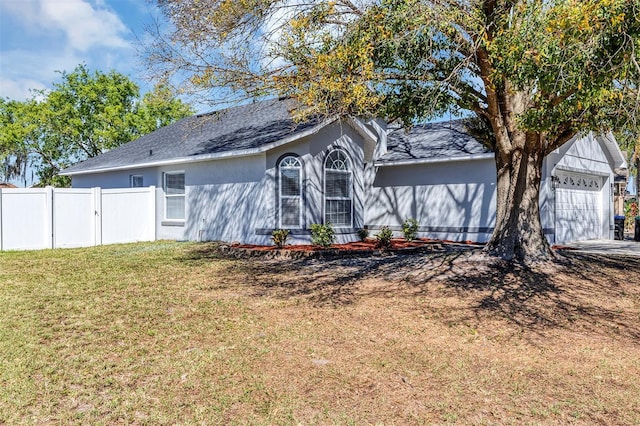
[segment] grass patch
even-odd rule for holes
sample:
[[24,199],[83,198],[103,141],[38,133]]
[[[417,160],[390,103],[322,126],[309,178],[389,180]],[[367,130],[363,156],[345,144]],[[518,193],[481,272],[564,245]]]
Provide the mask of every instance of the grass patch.
[[640,261],[568,254],[559,265],[542,265],[534,270],[514,268],[467,253],[321,261],[309,260],[289,262],[219,259],[212,244],[160,242],[79,249],[0,253],[0,424],[56,423],[99,424],[126,423],[303,424],[447,424],[597,423],[627,424],[640,423]]

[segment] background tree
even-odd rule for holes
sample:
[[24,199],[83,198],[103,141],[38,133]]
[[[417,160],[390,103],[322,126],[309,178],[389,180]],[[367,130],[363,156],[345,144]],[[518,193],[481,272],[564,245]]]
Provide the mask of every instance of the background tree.
[[58,176],[59,171],[73,164],[119,146],[149,132],[193,113],[190,106],[175,98],[170,90],[164,85],[159,85],[141,98],[138,86],[127,77],[115,71],[104,73],[98,71],[91,73],[84,65],[80,65],[70,73],[61,72],[61,82],[55,83],[50,91],[36,92],[34,98],[24,102],[4,100],[0,103],[0,158],[4,165],[4,176],[6,180],[25,175],[28,162],[35,170],[42,185],[68,186],[69,178]]
[[15,179],[24,178],[27,172],[28,158],[28,154],[24,141],[31,138],[30,132],[33,130],[26,117],[29,108],[25,107],[24,103],[0,99],[0,141],[0,181],[7,181]]
[[228,95],[217,88],[228,87],[240,96],[291,95],[301,102],[300,114],[379,116],[400,121],[406,126],[450,112],[473,115],[486,130],[485,142],[495,153],[497,176],[497,209],[495,230],[486,248],[489,253],[508,259],[536,260],[552,257],[539,217],[539,198],[543,158],[583,131],[607,132],[620,120],[638,111],[638,98],[634,91],[640,76],[636,53],[640,47],[640,0],[346,0],[297,2],[266,0],[157,0],[171,26],[167,34],[157,33],[153,44],[147,47],[147,59],[154,72],[166,78],[184,76],[183,86],[192,91],[202,90],[214,97]]
[[133,127],[137,137],[141,135],[146,134],[170,124],[179,118],[183,118],[193,114],[192,108],[175,98],[175,94],[168,84],[164,83],[159,83],[154,87],[153,91],[145,93],[133,116]]

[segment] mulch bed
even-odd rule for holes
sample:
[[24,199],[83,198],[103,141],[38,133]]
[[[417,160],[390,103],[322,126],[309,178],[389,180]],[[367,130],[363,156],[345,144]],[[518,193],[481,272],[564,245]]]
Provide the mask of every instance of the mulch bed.
[[233,244],[222,244],[216,248],[223,255],[236,258],[253,258],[257,257],[269,259],[293,259],[316,258],[325,259],[349,257],[376,256],[431,252],[439,252],[483,247],[483,244],[469,241],[459,242],[444,240],[435,240],[423,238],[410,241],[399,238],[393,239],[389,248],[379,248],[375,239],[339,244],[334,244],[327,248],[314,245],[288,245],[281,248],[272,245],[268,246],[231,243]]

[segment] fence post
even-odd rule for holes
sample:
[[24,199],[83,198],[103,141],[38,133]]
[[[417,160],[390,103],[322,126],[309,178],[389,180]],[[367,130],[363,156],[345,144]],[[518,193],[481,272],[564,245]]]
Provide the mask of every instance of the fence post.
[[51,191],[50,196],[47,196],[47,200],[50,200],[50,204],[51,218],[50,222],[51,224],[51,248],[57,248],[58,244],[57,240],[58,238],[58,231],[59,231],[56,227],[56,217],[57,215],[55,211],[55,207],[56,199],[55,201],[56,193],[56,189],[52,187],[47,186],[46,188]]
[[54,207],[53,205],[54,201],[53,197],[54,192],[52,186],[45,186],[46,195],[45,212],[46,217],[45,222],[46,243],[51,249],[55,248],[54,245],[54,216]]
[[99,187],[92,188],[93,192],[93,204],[94,226],[94,246],[102,245],[102,189],[103,188]]
[[150,195],[150,206],[149,210],[151,227],[151,240],[155,242],[157,238],[156,231],[156,187],[152,185],[149,187]]

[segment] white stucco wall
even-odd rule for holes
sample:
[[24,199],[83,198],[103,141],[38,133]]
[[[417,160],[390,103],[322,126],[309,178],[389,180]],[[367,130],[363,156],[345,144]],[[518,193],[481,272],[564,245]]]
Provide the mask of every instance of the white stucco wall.
[[[402,222],[408,218],[416,218],[420,225],[420,235],[437,239],[485,241],[490,237],[495,221],[496,189],[496,173],[493,159],[376,167],[372,164],[373,144],[347,123],[335,123],[310,136],[256,155],[162,167],[73,176],[73,186],[77,188],[101,187],[106,189],[128,187],[131,174],[142,175],[145,186],[156,185],[156,233],[158,239],[218,240],[269,245],[271,230],[278,228],[278,206],[277,163],[286,154],[298,155],[302,162],[303,226],[290,234],[290,243],[308,243],[310,239],[308,228],[312,223],[323,223],[324,161],[331,147],[342,148],[351,158],[353,177],[353,227],[337,229],[340,242],[357,239],[354,230],[366,226],[374,233],[382,226],[389,225],[399,233]],[[596,174],[603,177],[602,201],[603,211],[602,236],[612,236],[611,226],[613,222],[610,186],[613,176],[607,152],[596,138],[589,136],[569,143],[547,157],[544,164],[540,198],[542,224],[549,239],[554,242],[555,214],[555,192],[550,177],[560,170]],[[165,220],[163,173],[184,170],[186,205],[184,222]]]
[[368,200],[366,220],[367,225],[375,230],[384,225],[390,226],[398,231],[405,219],[414,218],[420,223],[420,236],[439,239],[485,241],[490,235],[490,230],[486,229],[495,225],[495,166],[493,160],[487,160],[461,161],[442,163],[430,163],[411,165],[378,167]]
[[595,136],[591,133],[584,137],[577,138],[567,143],[547,157],[548,164],[555,169],[560,169],[579,172],[589,172],[609,176],[612,172],[609,158],[606,153],[605,149]]
[[[297,154],[303,162],[303,227],[290,235],[291,243],[307,243],[311,240],[308,230],[311,223],[323,223],[323,177],[324,161],[331,147],[342,148],[350,157],[353,170],[353,227],[338,229],[338,241],[350,241],[356,238],[354,230],[364,225],[364,180],[365,142],[360,134],[348,124],[338,122],[322,129],[317,133],[264,153],[248,156],[198,162],[169,166],[72,176],[72,185],[77,188],[101,187],[106,188],[121,188],[130,186],[130,175],[143,175],[144,186],[155,185],[157,189],[156,198],[156,233],[158,239],[234,241],[257,244],[269,244],[272,230],[278,227],[276,167],[279,159],[286,154]],[[165,219],[165,198],[163,188],[163,172],[185,172],[185,221],[169,220]],[[367,149],[370,157],[373,152],[373,143],[369,142]]]
[[186,214],[184,238],[190,240],[209,240],[236,241],[250,243],[268,243],[268,237],[256,235],[255,230],[266,226],[272,205],[269,201],[270,195],[265,189],[270,185],[266,172],[265,154],[253,155],[253,156],[197,163],[185,168],[186,202]]
[[[369,190],[365,221],[374,231],[384,225],[390,225],[399,236],[402,222],[409,217],[419,221],[422,236],[433,238],[457,240],[487,241],[495,224],[496,174],[494,160],[482,160],[379,167],[374,171],[369,169],[367,176],[373,175],[373,184]],[[594,175],[603,177],[600,203],[602,207],[600,229],[602,238],[613,238],[613,212],[611,188],[613,173],[608,151],[598,139],[591,134],[585,137],[574,139],[546,158],[543,167],[543,175],[540,191],[540,211],[543,230],[550,241],[555,242],[556,227],[560,226],[556,221],[556,192],[550,177],[562,171]]]
[[365,192],[364,174],[365,162],[365,150],[373,154],[373,145],[369,147],[361,135],[357,132],[347,123],[336,123],[322,129],[319,133],[290,144],[271,150],[267,154],[267,173],[269,177],[270,187],[269,193],[273,197],[268,203],[273,206],[268,221],[268,229],[278,228],[277,203],[277,163],[284,155],[291,154],[299,156],[303,166],[302,186],[303,202],[303,229],[291,233],[289,239],[292,243],[310,243],[310,236],[307,230],[312,223],[323,223],[324,207],[324,166],[326,157],[332,148],[340,148],[347,153],[351,161],[353,181],[353,226],[349,228],[336,228],[338,242],[352,241],[356,239],[355,230],[364,226]]
[[161,177],[158,173],[158,168],[143,168],[138,169],[123,170],[111,172],[86,174],[76,175],[72,176],[72,188],[85,188],[100,187],[104,189],[109,189],[126,188],[130,187],[130,175],[143,175],[143,187],[151,186],[162,187]]

